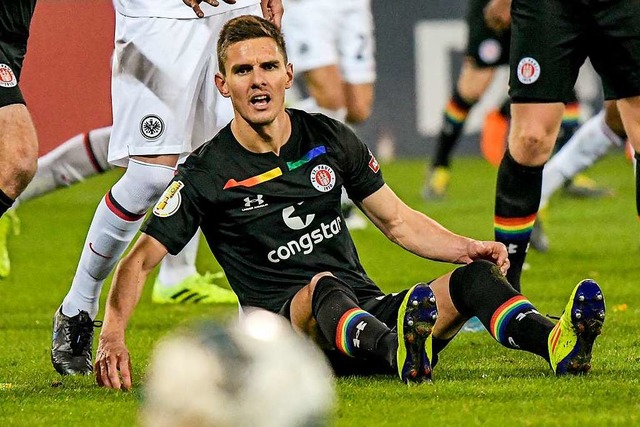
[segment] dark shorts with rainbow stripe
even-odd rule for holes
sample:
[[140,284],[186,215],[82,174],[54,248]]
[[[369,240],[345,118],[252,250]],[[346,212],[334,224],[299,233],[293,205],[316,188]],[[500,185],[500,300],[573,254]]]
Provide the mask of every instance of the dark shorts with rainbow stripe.
[[512,24],[512,36],[510,66],[510,96],[515,103],[540,102],[568,102],[581,66],[588,57],[602,79],[606,99],[618,99],[640,95],[640,0],[513,0],[511,12]]
[[489,68],[509,64],[510,31],[497,32],[489,28],[486,24],[484,17],[484,9],[490,0],[469,0],[466,19],[468,30],[468,35],[466,55],[474,60],[477,66],[481,68]]

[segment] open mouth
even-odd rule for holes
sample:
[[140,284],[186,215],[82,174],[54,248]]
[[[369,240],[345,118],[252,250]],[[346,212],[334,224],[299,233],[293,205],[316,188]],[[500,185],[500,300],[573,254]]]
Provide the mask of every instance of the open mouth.
[[271,98],[269,95],[258,95],[251,97],[251,103],[255,106],[265,106],[270,102]]

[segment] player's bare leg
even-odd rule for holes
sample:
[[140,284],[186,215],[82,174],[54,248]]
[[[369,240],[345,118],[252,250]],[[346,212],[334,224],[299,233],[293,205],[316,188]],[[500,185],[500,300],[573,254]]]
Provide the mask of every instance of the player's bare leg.
[[543,166],[552,153],[560,126],[565,105],[561,103],[546,103],[544,104],[511,104],[512,119],[508,148],[499,168],[497,181],[494,226],[496,240],[507,245],[511,266],[506,277],[515,289],[520,290],[520,277],[533,227],[537,214],[540,202]]

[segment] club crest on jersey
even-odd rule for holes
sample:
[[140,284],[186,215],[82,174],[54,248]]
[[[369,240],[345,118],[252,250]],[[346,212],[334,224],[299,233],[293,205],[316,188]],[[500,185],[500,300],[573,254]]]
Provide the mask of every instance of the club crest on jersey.
[[521,83],[526,84],[531,84],[538,80],[541,72],[541,68],[538,62],[533,58],[529,57],[525,57],[520,60],[517,67],[517,73],[518,79]]
[[140,131],[142,135],[145,139],[152,140],[156,140],[163,134],[165,129],[165,125],[163,121],[159,116],[151,114],[152,115],[147,115],[141,120],[140,125]]
[[0,86],[8,88],[10,87],[14,87],[18,84],[17,79],[12,69],[8,65],[0,63]]
[[371,151],[369,150],[370,159],[368,164],[370,169],[375,173],[378,173],[380,169],[379,163]]
[[336,177],[335,173],[331,167],[327,165],[321,164],[312,169],[310,176],[311,183],[318,191],[323,192],[327,192],[333,189],[335,185],[336,181]]
[[181,196],[180,191],[185,185],[180,181],[174,181],[165,191],[156,205],[153,210],[153,214],[159,217],[163,218],[171,216],[177,211],[181,204]]

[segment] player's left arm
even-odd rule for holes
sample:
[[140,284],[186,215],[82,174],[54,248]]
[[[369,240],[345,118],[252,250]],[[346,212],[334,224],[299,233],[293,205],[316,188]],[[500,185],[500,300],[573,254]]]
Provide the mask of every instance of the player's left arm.
[[129,254],[121,260],[116,270],[106,305],[104,321],[99,340],[99,344],[94,365],[98,385],[108,388],[129,390],[132,386],[131,365],[129,353],[125,343],[125,331],[129,320],[140,298],[144,285],[149,273],[156,267],[168,252],[166,247],[156,239],[146,234],[142,233]]
[[378,190],[364,199],[360,204],[361,209],[371,220],[390,240],[416,255],[433,260],[464,264],[480,259],[488,260],[496,264],[505,274],[509,266],[506,248],[502,243],[491,241],[479,241],[453,233],[428,216],[409,207],[385,184]]

